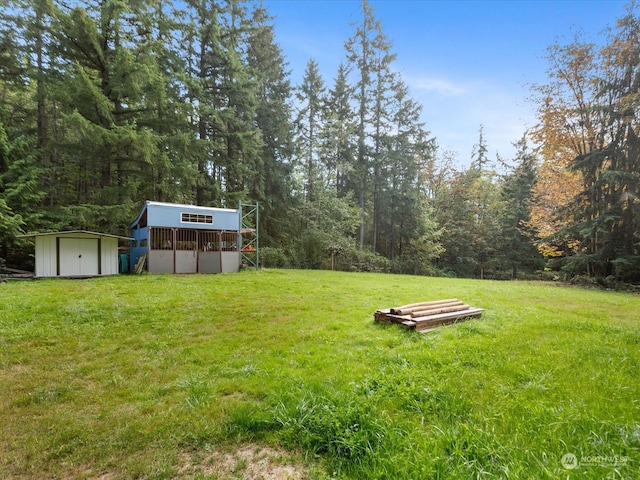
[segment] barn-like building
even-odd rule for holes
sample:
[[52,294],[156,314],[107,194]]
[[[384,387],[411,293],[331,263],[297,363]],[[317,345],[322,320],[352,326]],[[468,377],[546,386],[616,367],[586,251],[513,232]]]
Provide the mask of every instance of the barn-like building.
[[142,256],[146,256],[147,269],[149,273],[218,273],[239,271],[241,260],[241,210],[146,201],[138,217],[130,226],[132,240],[130,252],[130,268],[132,272]]

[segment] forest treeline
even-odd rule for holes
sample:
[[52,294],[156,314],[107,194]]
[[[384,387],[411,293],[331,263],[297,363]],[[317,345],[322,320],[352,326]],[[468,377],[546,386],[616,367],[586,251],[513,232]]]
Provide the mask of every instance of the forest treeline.
[[260,241],[264,266],[384,271],[514,279],[547,269],[565,275],[640,281],[639,184],[640,22],[633,2],[600,47],[576,37],[570,44],[549,47],[548,83],[532,87],[539,123],[516,143],[515,158],[491,158],[481,125],[477,143],[464,168],[456,168],[451,154],[441,151],[421,119],[422,110],[394,65],[395,53],[372,7],[364,0],[350,37],[344,41],[344,57],[333,78],[323,79],[318,63],[310,58],[300,85],[292,85],[285,56],[275,39],[276,22],[262,2],[235,0],[161,0],[64,2],[60,0],[0,0],[0,261],[17,268],[31,268],[32,247],[20,233],[80,229],[123,235],[146,199],[150,200],[236,208],[240,202],[260,204]]

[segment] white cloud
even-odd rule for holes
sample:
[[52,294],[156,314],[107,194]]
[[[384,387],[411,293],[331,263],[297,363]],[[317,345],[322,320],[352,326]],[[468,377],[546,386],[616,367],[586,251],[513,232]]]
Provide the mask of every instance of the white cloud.
[[495,158],[497,152],[504,160],[515,157],[515,149],[513,145],[533,123],[534,117],[532,107],[522,100],[526,95],[523,87],[501,79],[474,79],[463,81],[451,80],[431,75],[403,75],[404,80],[410,88],[415,99],[423,105],[423,119],[443,150],[451,150],[457,152],[460,164],[465,165],[470,161],[474,146],[478,143],[480,125],[483,126],[484,138],[491,158]]
[[403,78],[407,85],[416,93],[433,93],[449,97],[454,97],[466,94],[468,90],[467,86],[446,80],[441,78],[437,78],[426,76],[419,76],[403,75]]

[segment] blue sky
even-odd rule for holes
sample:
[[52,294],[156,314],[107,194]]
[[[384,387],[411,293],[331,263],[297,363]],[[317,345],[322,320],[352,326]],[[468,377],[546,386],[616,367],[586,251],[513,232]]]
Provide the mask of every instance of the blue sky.
[[[582,31],[586,39],[596,42],[604,42],[606,27],[615,25],[616,19],[624,15],[627,0],[448,0],[368,0],[398,56],[394,66],[411,90],[413,98],[423,105],[423,118],[427,128],[437,139],[441,149],[456,152],[459,166],[468,164],[482,123],[490,156],[494,158],[497,152],[504,158],[512,158],[514,153],[513,143],[535,122],[534,109],[528,98],[530,94],[529,83],[545,83],[547,64],[544,58],[547,47],[555,42],[569,43],[577,29]],[[338,64],[344,60],[344,43],[353,33],[352,23],[360,16],[360,0],[263,0],[266,8],[275,18],[276,39],[289,63],[293,85],[299,84],[309,58],[318,61],[326,86],[332,86]]]

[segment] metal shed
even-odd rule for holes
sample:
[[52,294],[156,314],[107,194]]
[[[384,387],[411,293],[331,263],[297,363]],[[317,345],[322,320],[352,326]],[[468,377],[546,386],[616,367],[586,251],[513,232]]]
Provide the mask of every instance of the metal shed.
[[118,274],[118,240],[132,240],[127,237],[106,234],[82,230],[60,232],[27,234],[21,237],[35,237],[35,277],[86,277]]
[[146,201],[138,217],[130,226],[132,240],[130,252],[130,268],[132,272],[142,256],[146,254],[147,270],[151,273],[218,273],[239,271],[241,259],[241,210]]

